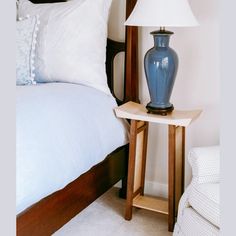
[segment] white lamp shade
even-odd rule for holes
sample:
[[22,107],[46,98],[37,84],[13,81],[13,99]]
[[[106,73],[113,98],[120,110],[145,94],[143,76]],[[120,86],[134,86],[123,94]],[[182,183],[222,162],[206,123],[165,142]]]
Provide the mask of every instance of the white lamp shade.
[[127,20],[126,19],[125,25],[134,26],[161,27],[178,27],[197,26],[198,23],[191,10],[188,0],[138,0],[131,14]]

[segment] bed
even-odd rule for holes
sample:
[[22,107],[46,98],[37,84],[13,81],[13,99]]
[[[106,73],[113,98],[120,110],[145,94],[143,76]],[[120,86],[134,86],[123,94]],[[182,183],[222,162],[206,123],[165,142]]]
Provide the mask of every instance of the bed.
[[[17,175],[24,171],[24,177],[18,178],[17,187],[26,190],[35,183],[30,193],[22,194],[22,198],[17,205],[17,235],[51,235],[115,184],[122,179],[122,187],[119,195],[124,198],[126,194],[126,185],[128,154],[128,141],[125,127],[126,123],[120,120],[107,127],[109,120],[116,120],[113,109],[117,104],[121,104],[127,101],[138,101],[137,39],[137,27],[126,27],[126,41],[122,43],[107,38],[106,65],[107,82],[113,97],[105,95],[101,91],[79,84],[58,82],[37,84],[33,86],[18,86],[17,91],[17,133],[17,157],[17,165],[22,171],[18,170]],[[122,100],[117,98],[114,91],[114,83],[113,66],[115,56],[124,50],[125,54],[124,96]],[[135,0],[126,0],[126,17],[130,14],[136,2]],[[82,164],[76,162],[76,154],[83,155],[90,161]],[[83,127],[86,136],[84,140],[92,140],[89,144],[84,142],[83,146],[79,145],[79,140],[83,140],[84,136],[79,133]],[[44,142],[45,155],[36,152],[41,148],[41,141]],[[92,146],[99,146],[100,155],[93,155],[94,150]],[[30,161],[34,161],[34,169],[26,169]],[[26,156],[27,151],[27,163],[21,164],[21,156]],[[121,133],[114,138],[110,131],[111,129]],[[59,145],[56,152],[49,148],[53,145]],[[24,141],[27,136],[30,141],[25,146]],[[37,1],[33,3],[44,3],[53,1]],[[37,105],[37,115],[32,109]],[[77,123],[82,123],[82,127],[78,128]],[[40,182],[31,182],[31,175],[33,180],[37,180]],[[47,187],[56,183],[57,187]],[[98,143],[93,143],[96,139],[101,141]],[[50,130],[55,133],[48,134]],[[90,116],[93,120],[88,120]],[[70,135],[72,131],[75,135]]]

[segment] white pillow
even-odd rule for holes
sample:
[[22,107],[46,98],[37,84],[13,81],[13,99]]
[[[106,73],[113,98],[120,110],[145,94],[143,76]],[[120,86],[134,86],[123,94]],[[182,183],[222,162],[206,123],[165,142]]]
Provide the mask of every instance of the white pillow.
[[19,21],[16,21],[16,85],[26,85],[35,84],[34,77],[35,76],[33,72],[34,70],[34,61],[35,51],[36,39],[39,21],[37,16],[33,16],[35,17],[28,17],[24,19],[20,19]]
[[36,82],[62,82],[77,83],[96,88],[108,94],[111,94],[107,84],[107,80],[105,68],[107,32],[107,24],[110,7],[112,0],[77,0],[59,3],[43,4],[34,4],[27,0],[22,0],[19,5],[18,13],[21,18],[27,14],[33,15],[38,14],[41,22],[39,30],[39,35],[35,61],[36,69]]

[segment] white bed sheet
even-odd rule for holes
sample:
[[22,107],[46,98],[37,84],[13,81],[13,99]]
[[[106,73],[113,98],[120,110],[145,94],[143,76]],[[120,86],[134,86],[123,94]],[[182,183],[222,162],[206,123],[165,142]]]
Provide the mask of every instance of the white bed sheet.
[[95,89],[80,85],[65,83],[49,83],[32,86],[17,86],[16,109],[16,163],[17,167],[16,176],[17,191],[16,198],[16,208],[17,214],[46,196],[62,188],[105,158],[112,151],[128,142],[128,126],[126,122],[115,117],[113,108],[117,106],[114,98]]

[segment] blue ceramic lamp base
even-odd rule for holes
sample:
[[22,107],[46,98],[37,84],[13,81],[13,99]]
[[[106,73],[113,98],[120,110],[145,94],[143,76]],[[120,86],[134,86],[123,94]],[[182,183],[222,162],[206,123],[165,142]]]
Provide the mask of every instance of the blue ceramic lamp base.
[[144,65],[147,82],[148,87],[151,101],[147,105],[146,107],[149,113],[151,113],[163,115],[167,115],[167,113],[172,112],[174,108],[173,104],[169,102],[174,84],[178,66],[178,59],[177,55],[173,49],[169,47],[169,42],[170,36],[173,32],[162,30],[151,32],[154,38],[154,47],[147,51],[144,60]]

